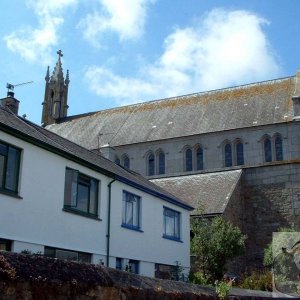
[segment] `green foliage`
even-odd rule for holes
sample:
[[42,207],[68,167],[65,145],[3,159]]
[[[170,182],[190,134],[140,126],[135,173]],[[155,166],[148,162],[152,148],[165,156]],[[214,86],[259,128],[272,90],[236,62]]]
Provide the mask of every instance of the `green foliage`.
[[197,271],[199,272],[191,273],[190,272],[189,280],[192,284],[193,283],[201,285],[210,285],[208,280],[205,275],[202,271]]
[[196,257],[196,266],[199,271],[201,271],[204,277],[207,281],[212,283],[216,279],[220,279],[225,271],[225,266],[228,261],[234,257],[242,254],[245,250],[245,242],[246,236],[242,234],[239,228],[226,221],[220,217],[217,217],[210,221],[203,219],[192,219],[191,224],[191,229],[194,235],[191,241],[191,251]]
[[268,270],[261,271],[253,270],[250,275],[242,278],[242,281],[239,286],[241,288],[254,290],[271,291],[272,291],[272,272]]
[[224,299],[228,297],[231,289],[231,286],[227,283],[223,281],[216,281],[215,284],[215,288],[216,292],[218,295],[220,299]]
[[[273,251],[276,251],[281,249],[282,245],[289,244],[289,240],[284,240],[285,238],[283,235],[282,239],[278,240],[277,240],[276,244],[273,244],[272,242],[268,244],[264,250],[264,258],[263,262],[264,266],[270,269],[272,268],[273,264],[273,259],[274,261],[273,255]],[[293,228],[289,228],[283,227],[278,229],[278,232],[295,232],[295,229]]]

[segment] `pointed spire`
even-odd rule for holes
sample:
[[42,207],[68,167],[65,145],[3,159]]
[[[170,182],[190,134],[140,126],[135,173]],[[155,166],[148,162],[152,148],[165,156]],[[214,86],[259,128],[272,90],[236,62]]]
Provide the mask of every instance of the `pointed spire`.
[[61,50],[57,51],[58,56],[58,60],[54,69],[53,73],[51,77],[51,81],[62,81],[64,80],[63,75],[63,71],[61,62],[61,58],[63,55]]
[[45,78],[46,82],[49,82],[50,76],[49,66],[48,65],[46,74]]

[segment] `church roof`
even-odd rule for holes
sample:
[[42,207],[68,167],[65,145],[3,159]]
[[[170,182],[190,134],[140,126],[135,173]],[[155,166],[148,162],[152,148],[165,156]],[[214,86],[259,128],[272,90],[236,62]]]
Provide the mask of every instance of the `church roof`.
[[237,170],[227,171],[222,172],[208,173],[193,175],[189,175],[150,180],[179,198],[184,199],[187,203],[196,208],[190,215],[197,215],[202,214],[209,215],[220,214],[224,213],[226,207],[235,188],[239,182],[241,177],[242,171],[241,169]]
[[171,194],[143,177],[137,173],[122,167],[99,155],[46,129],[18,116],[7,109],[0,107],[0,130],[33,144],[39,147],[55,153],[70,160],[74,161],[89,168],[106,175],[112,178],[127,184],[145,192],[151,194],[171,203],[189,210],[194,209],[177,197]]
[[292,97],[295,91],[296,76],[279,79],[241,86],[194,94],[148,102],[63,118],[59,124],[53,124],[46,127],[50,130],[90,149],[95,149],[107,144],[114,146],[153,141],[234,129],[272,124],[291,121],[293,117],[293,108]]

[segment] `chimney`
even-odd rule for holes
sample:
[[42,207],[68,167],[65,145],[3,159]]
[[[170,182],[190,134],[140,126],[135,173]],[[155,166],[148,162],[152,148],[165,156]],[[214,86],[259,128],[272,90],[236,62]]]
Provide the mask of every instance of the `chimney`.
[[300,121],[300,71],[298,71],[295,77],[295,87],[294,94],[292,98],[293,102],[294,117],[293,119],[297,121]]
[[10,91],[7,92],[7,97],[5,98],[0,99],[0,106],[6,108],[7,108],[15,114],[17,115],[18,114],[19,102],[20,101],[15,98],[14,97],[14,92]]

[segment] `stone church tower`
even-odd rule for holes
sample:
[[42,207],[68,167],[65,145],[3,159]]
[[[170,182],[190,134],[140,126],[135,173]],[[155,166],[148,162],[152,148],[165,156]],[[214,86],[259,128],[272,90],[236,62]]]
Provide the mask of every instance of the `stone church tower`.
[[67,70],[66,79],[64,79],[63,71],[61,62],[61,58],[63,55],[61,50],[57,51],[58,56],[58,60],[54,69],[52,76],[50,78],[49,67],[48,67],[45,79],[46,83],[45,90],[44,102],[42,103],[43,107],[42,120],[42,126],[46,126],[55,123],[62,118],[67,116],[68,105],[67,104],[69,79],[69,70]]

